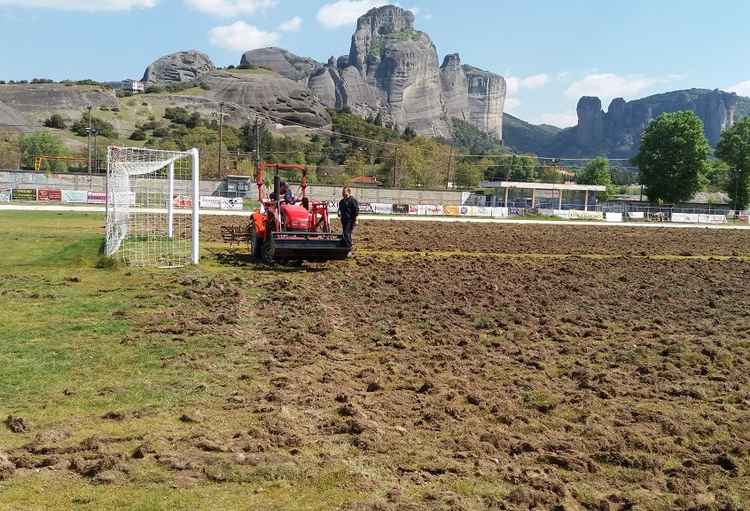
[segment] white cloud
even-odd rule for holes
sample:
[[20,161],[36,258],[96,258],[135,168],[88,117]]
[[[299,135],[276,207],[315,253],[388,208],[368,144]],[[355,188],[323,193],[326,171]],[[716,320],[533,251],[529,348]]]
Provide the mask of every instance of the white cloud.
[[231,25],[215,27],[209,31],[209,39],[211,44],[224,49],[236,51],[246,51],[271,46],[277,45],[280,39],[280,34],[276,32],[269,32],[263,31],[252,25],[247,24],[243,21],[238,21]]
[[525,77],[510,76],[506,78],[506,92],[505,111],[512,114],[518,111],[521,101],[516,97],[522,89],[538,89],[543,87],[551,80],[547,74],[538,74]]
[[283,32],[298,32],[301,28],[303,21],[301,17],[296,16],[284,22],[280,25],[278,29]]
[[750,80],[746,81],[743,81],[727,88],[727,91],[736,93],[741,96],[750,97]]
[[633,75],[619,75],[612,73],[597,73],[585,75],[582,79],[573,82],[564,93],[568,98],[577,99],[583,96],[598,96],[607,104],[610,100],[617,97],[634,97],[653,87],[681,79],[680,75],[655,76]]
[[507,93],[509,97],[515,95],[522,89],[536,89],[544,87],[548,83],[550,79],[549,75],[541,73],[543,74],[532,75],[527,77],[522,77],[510,76],[506,78]]
[[577,115],[574,113],[551,113],[549,114],[542,114],[540,117],[539,124],[546,124],[563,128],[574,126],[578,123]]
[[351,26],[363,15],[373,8],[389,4],[391,2],[380,0],[337,0],[337,1],[323,5],[317,13],[317,19],[326,28],[333,29],[345,26]]
[[0,0],[0,6],[9,6],[29,8],[45,8],[61,10],[90,11],[122,11],[137,8],[152,8],[157,4],[157,0]]
[[274,8],[277,4],[277,0],[185,0],[186,4],[201,12],[217,16],[226,17],[235,17],[245,15],[251,15],[260,10]]

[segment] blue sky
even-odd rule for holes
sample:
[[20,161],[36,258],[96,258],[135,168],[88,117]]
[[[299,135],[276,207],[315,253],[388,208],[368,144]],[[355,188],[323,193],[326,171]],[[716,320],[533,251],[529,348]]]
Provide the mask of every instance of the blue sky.
[[[609,1],[579,0],[399,0],[399,6],[415,10],[418,29],[430,33],[441,57],[459,51],[464,62],[504,75],[509,83],[508,111],[528,121],[566,126],[575,123],[575,104],[581,95],[600,95],[606,108],[613,97],[633,99],[657,92],[691,87],[720,88],[750,96],[750,61],[748,57],[750,1],[649,0]],[[36,78],[117,80],[140,77],[148,64],[163,54],[195,48],[208,53],[218,66],[238,63],[243,50],[272,45],[321,60],[347,53],[357,16],[373,6],[387,3],[377,0],[0,0],[0,80]]]

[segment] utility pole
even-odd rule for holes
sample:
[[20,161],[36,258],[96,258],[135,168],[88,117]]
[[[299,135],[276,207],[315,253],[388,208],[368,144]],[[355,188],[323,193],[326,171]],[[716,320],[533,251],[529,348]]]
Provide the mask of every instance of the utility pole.
[[256,159],[259,167],[261,160],[261,150],[260,143],[261,139],[260,130],[260,126],[258,117],[256,114],[255,123],[255,139]]
[[453,145],[451,143],[450,150],[450,154],[449,158],[447,175],[446,184],[446,189],[449,189],[451,178],[453,165],[453,161],[454,149]]
[[218,175],[221,180],[222,176],[222,158],[223,136],[223,111],[224,103],[220,101],[219,124],[219,138],[218,161]]
[[91,141],[92,119],[92,107],[90,104],[88,107],[88,126],[87,133],[88,137],[87,141],[88,147],[88,169],[90,175],[92,172],[92,150]]
[[96,129],[92,129],[93,134],[94,138],[94,159],[93,157],[94,163],[95,173],[98,174],[99,172],[99,164],[98,151],[97,136],[98,134]]

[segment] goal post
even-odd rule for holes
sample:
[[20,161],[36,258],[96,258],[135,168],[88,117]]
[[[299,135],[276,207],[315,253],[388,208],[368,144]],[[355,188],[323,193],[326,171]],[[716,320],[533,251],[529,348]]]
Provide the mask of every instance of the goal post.
[[197,149],[186,151],[170,151],[141,148],[108,147],[107,184],[106,255],[120,258],[131,266],[173,268],[199,263],[200,257],[199,229],[200,223],[200,179],[199,154]]

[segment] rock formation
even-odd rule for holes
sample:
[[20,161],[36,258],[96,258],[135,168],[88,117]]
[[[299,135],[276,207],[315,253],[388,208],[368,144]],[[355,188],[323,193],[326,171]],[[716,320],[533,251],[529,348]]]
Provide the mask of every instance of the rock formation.
[[628,102],[621,98],[614,99],[606,112],[602,109],[601,99],[594,97],[584,97],[579,100],[577,108],[578,125],[551,136],[540,136],[534,145],[525,144],[525,150],[544,156],[579,157],[592,157],[604,155],[614,158],[629,158],[637,154],[643,132],[651,121],[663,113],[689,110],[695,112],[703,121],[705,135],[711,145],[716,145],[723,130],[731,126],[742,117],[750,113],[750,99],[718,90],[690,89],[659,94]]
[[27,124],[23,115],[13,108],[1,102],[0,103],[0,130],[5,129],[23,130]]
[[435,46],[428,35],[415,29],[414,13],[396,6],[386,6],[371,10],[358,20],[348,56],[330,59],[324,64],[275,47],[247,51],[242,57],[240,66],[255,66],[261,69],[240,69],[246,73],[217,72],[208,57],[198,52],[183,52],[163,57],[149,66],[144,75],[144,80],[154,82],[202,81],[211,87],[211,97],[294,117],[298,119],[314,119],[315,126],[330,119],[324,108],[349,109],[363,117],[379,117],[387,125],[403,129],[410,127],[423,135],[451,137],[450,118],[460,118],[491,134],[501,137],[506,86],[503,77],[461,63],[459,54],[449,55],[440,67]]
[[175,53],[160,58],[150,65],[146,70],[143,77],[143,81],[148,82],[192,82],[198,80],[204,75],[216,69],[211,60],[206,54],[194,50]]
[[246,52],[242,57],[241,61],[241,65],[250,65],[267,68],[291,80],[295,81],[306,82],[313,74],[322,69],[323,65],[313,59],[300,57],[280,48],[270,47]]
[[57,84],[13,84],[11,85],[0,85],[0,103],[4,104],[18,115],[22,116],[30,125],[40,125],[51,115],[56,113],[72,119],[78,119],[83,111],[90,106],[95,107],[115,108],[119,105],[114,91],[96,86],[85,86]]
[[214,100],[248,108],[250,112],[257,111],[286,122],[318,127],[329,125],[331,120],[326,108],[314,94],[304,85],[274,73],[269,72],[237,73],[217,71],[206,75],[201,79],[210,88],[206,95]]

